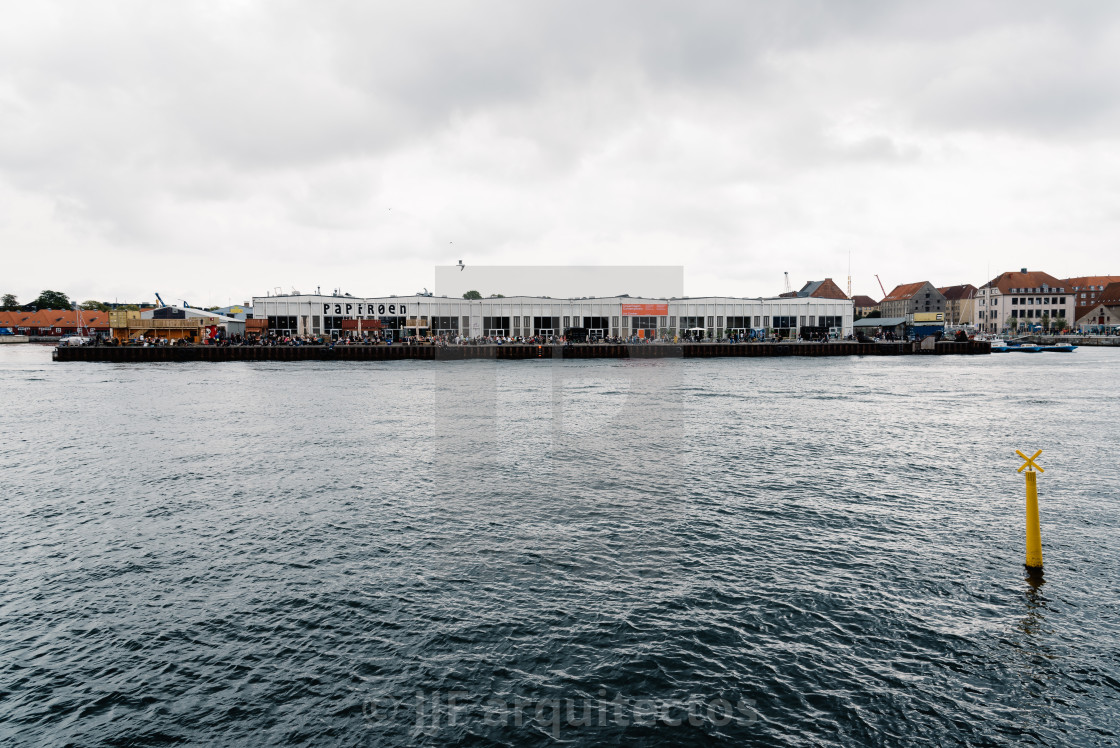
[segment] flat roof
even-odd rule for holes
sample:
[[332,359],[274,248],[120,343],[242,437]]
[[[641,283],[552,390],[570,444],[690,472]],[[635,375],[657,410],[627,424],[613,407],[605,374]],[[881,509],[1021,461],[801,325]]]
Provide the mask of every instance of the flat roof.
[[783,303],[798,303],[808,301],[819,303],[852,304],[852,300],[814,297],[747,297],[701,296],[666,297],[631,296],[627,295],[599,297],[558,297],[515,295],[507,295],[500,297],[483,297],[479,299],[464,299],[460,297],[426,295],[422,294],[408,295],[368,296],[313,294],[282,294],[262,297],[254,296],[254,301],[283,300],[329,300],[333,302],[356,301],[368,299],[394,299],[420,301],[458,301],[503,302],[519,299],[529,299],[550,302],[586,302],[602,301],[627,303],[632,302],[638,303],[647,301],[668,302],[735,301],[769,301]]

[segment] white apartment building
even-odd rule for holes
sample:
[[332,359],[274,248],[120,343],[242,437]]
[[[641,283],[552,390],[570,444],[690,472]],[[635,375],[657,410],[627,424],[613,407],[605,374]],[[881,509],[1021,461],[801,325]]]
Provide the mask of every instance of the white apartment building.
[[1013,320],[1016,326],[1039,325],[1061,318],[1069,325],[1075,324],[1075,301],[1072,291],[1068,293],[1062,281],[1046,273],[1023,268],[1018,272],[1005,272],[978,289],[974,309],[975,316],[972,321],[982,333],[998,333],[1009,328]]

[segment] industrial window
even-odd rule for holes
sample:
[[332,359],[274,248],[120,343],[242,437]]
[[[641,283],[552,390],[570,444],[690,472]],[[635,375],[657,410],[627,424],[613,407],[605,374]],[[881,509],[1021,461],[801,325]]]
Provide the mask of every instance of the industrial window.
[[558,329],[561,321],[559,317],[533,317],[533,323],[532,334],[539,334],[541,330],[549,330],[556,335],[562,331]]
[[763,328],[769,328],[770,326],[770,317],[768,316],[763,316],[763,320],[762,325]]
[[281,330],[292,330],[296,328],[296,317],[292,316],[270,316],[268,319],[268,325],[269,329],[274,331]]
[[707,319],[707,324],[706,326],[710,328],[714,326],[714,321],[713,316],[708,316]]
[[757,328],[761,326],[760,317],[761,316],[754,316],[754,327]]
[[680,320],[681,329],[686,330],[700,328],[704,328],[704,318],[702,317],[692,316],[694,317],[681,317]]
[[510,333],[510,317],[483,317],[483,335],[499,335],[508,336]]

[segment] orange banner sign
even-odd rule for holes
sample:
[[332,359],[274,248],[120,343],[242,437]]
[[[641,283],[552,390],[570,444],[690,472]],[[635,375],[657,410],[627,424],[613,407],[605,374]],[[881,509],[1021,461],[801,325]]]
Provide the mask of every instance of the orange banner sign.
[[668,314],[668,304],[634,304],[622,303],[622,316],[659,316]]

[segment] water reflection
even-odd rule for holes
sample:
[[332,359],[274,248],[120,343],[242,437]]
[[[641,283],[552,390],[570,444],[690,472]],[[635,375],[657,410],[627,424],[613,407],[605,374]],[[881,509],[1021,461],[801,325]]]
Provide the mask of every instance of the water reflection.
[[1026,614],[1020,621],[1018,627],[1021,631],[1029,636],[1034,637],[1043,632],[1042,627],[1045,621],[1046,599],[1042,591],[1042,586],[1046,583],[1041,570],[1028,569],[1026,578],[1027,588],[1024,593]]

